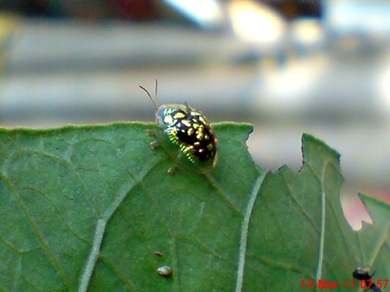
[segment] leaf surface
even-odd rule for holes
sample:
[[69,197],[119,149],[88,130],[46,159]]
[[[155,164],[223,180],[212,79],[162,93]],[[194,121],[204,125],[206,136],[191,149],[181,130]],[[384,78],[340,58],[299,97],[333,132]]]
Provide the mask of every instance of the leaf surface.
[[[174,163],[161,148],[153,150],[148,146],[152,139],[145,134],[147,130],[156,130],[156,125],[140,123],[115,123],[108,125],[69,127],[47,130],[35,130],[21,129],[0,131],[0,219],[0,289],[7,291],[61,290],[124,291],[263,291],[299,291],[308,280],[325,279],[342,282],[351,279],[351,272],[357,264],[368,263],[376,268],[378,278],[389,278],[390,270],[387,259],[389,254],[389,207],[364,195],[364,200],[374,220],[375,225],[365,225],[362,231],[354,233],[346,222],[339,201],[339,190],[342,179],[339,164],[339,155],[322,142],[309,135],[303,135],[304,164],[300,172],[296,173],[285,167],[275,172],[267,172],[254,164],[247,150],[246,140],[252,129],[248,124],[219,123],[214,125],[219,144],[218,166],[207,174],[199,174],[179,169],[173,176],[166,173]],[[173,270],[173,276],[165,279],[156,273],[156,268],[168,264]]]

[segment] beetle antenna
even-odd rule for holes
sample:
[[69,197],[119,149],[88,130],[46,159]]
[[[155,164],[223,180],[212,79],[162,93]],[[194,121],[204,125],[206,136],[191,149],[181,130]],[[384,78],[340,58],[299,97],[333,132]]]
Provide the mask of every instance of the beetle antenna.
[[155,93],[155,98],[154,100],[148,90],[144,87],[140,85],[139,88],[143,90],[145,92],[152,102],[157,112],[158,108],[158,105],[156,101],[157,101],[157,80],[156,78]]
[[158,94],[158,81],[159,80],[155,79],[155,97],[157,104],[158,102],[158,98],[157,100]]

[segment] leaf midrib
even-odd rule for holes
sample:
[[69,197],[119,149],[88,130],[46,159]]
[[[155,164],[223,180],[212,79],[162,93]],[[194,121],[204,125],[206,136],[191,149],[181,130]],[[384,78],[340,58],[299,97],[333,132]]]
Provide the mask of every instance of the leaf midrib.
[[259,193],[260,188],[265,177],[268,172],[263,172],[256,180],[252,189],[247,206],[245,211],[245,215],[242,222],[241,229],[239,250],[238,263],[237,276],[236,283],[236,287],[235,291],[238,292],[242,291],[246,254],[247,243],[248,235],[249,222],[251,217],[253,208]]
[[91,247],[91,251],[89,255],[80,278],[80,282],[78,291],[83,292],[87,291],[94,270],[96,265],[106,227],[108,222],[117,209],[118,209],[128,193],[140,182],[142,182],[143,179],[150,171],[155,165],[155,162],[154,162],[146,168],[146,170],[137,177],[131,176],[132,179],[129,186],[120,189],[123,191],[117,196],[113,202],[107,209],[104,213],[102,217],[97,220],[97,222],[94,234],[93,242]]

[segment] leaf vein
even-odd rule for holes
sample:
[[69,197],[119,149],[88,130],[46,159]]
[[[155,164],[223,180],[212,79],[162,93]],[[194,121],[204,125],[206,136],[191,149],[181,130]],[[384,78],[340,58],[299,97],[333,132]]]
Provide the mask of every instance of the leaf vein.
[[67,286],[69,289],[71,286],[71,282],[66,273],[61,267],[60,263],[54,252],[51,248],[48,242],[46,241],[44,236],[38,225],[35,221],[33,217],[29,212],[23,201],[20,197],[17,191],[13,185],[10,181],[4,174],[0,174],[1,179],[5,182],[15,199],[17,203],[19,208],[25,216],[30,225],[31,228],[41,245],[41,247],[44,252],[50,260],[52,264],[57,271],[59,275]]
[[267,172],[263,172],[256,180],[251,192],[245,213],[245,215],[242,222],[241,233],[239,249],[238,266],[236,283],[236,287],[235,291],[238,292],[242,291],[242,289],[244,274],[245,263],[247,243],[248,235],[249,223],[254,205],[259,193],[260,188],[265,177]]

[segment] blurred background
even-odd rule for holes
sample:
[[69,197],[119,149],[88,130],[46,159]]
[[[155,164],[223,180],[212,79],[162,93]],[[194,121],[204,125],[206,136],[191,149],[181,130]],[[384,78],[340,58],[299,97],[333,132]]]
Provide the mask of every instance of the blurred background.
[[301,167],[301,137],[303,132],[312,133],[340,152],[345,182],[342,189],[342,199],[344,210],[353,227],[359,228],[361,219],[370,220],[355,193],[361,191],[390,202],[390,18],[390,1],[384,0],[142,0],[0,0],[0,124],[5,127],[51,127],[67,124],[98,123],[122,120],[154,121],[154,107],[139,85],[143,85],[153,94],[155,78],[159,80],[158,95],[160,103],[185,102],[202,110],[212,122],[230,120],[254,123],[255,127],[248,143],[250,151],[257,163],[266,168],[275,170],[287,163],[294,171]]

